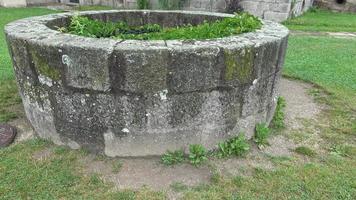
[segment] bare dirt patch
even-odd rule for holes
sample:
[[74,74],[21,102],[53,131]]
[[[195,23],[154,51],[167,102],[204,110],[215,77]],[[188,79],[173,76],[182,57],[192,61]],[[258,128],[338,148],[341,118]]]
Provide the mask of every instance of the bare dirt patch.
[[[91,155],[81,160],[84,167],[83,169],[85,173],[90,174],[95,173],[101,175],[104,180],[114,183],[117,189],[138,189],[143,186],[147,186],[155,190],[169,189],[170,185],[176,183],[180,183],[189,186],[195,186],[200,184],[209,182],[212,172],[207,166],[197,167],[187,164],[183,164],[171,167],[162,165],[160,162],[160,158],[124,158],[120,159],[118,158],[107,160],[95,160]],[[121,169],[115,173],[112,166],[114,162],[121,162],[122,164]]]
[[285,121],[287,130],[303,128],[302,120],[307,120],[316,119],[321,111],[322,107],[314,101],[313,97],[308,94],[313,87],[312,85],[297,80],[293,80],[282,78],[278,88],[280,95],[284,97],[286,101],[285,116]]

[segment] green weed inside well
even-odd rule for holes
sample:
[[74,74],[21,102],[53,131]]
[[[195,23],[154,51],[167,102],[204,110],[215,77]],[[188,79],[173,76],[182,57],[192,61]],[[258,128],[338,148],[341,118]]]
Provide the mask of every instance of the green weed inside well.
[[226,18],[212,22],[208,22],[206,21],[201,24],[194,26],[189,24],[179,27],[163,27],[157,24],[146,24],[142,26],[130,26],[124,22],[105,22],[97,20],[93,20],[87,17],[79,16],[77,15],[72,17],[69,27],[63,27],[59,28],[60,31],[87,37],[100,38],[104,38],[106,37],[118,39],[151,40],[160,40],[183,39],[204,39],[219,38],[254,31],[262,27],[262,22],[256,17],[247,13],[240,13],[230,18]]

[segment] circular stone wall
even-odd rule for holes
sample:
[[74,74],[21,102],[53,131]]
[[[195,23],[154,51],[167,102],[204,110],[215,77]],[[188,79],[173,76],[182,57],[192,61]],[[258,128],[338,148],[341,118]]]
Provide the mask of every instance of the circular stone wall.
[[[279,24],[263,20],[263,28],[254,32],[223,38],[204,40],[159,40],[153,41],[121,40],[88,38],[58,32],[54,28],[67,25],[72,14],[64,13],[24,19],[8,24],[5,29],[7,39],[19,87],[27,117],[40,137],[49,139],[57,144],[66,145],[76,149],[81,147],[94,152],[104,153],[109,156],[142,156],[162,154],[168,150],[185,149],[191,144],[202,144],[209,149],[215,148],[217,143],[243,132],[249,138],[253,137],[255,125],[262,122],[270,123],[276,104],[276,85],[280,77],[287,44],[288,30]],[[206,20],[214,20],[234,15],[214,13],[181,11],[92,11],[80,13],[92,18],[108,21],[124,20],[132,25],[141,25],[145,23],[157,23],[167,27],[189,23],[198,24]]]

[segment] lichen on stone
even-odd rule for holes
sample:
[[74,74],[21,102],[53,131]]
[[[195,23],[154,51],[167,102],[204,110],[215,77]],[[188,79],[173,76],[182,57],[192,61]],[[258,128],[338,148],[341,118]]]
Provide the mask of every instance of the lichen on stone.
[[224,50],[225,60],[225,79],[228,80],[237,80],[243,83],[246,83],[251,78],[253,70],[253,53],[252,49],[247,47],[241,50],[237,50],[237,51],[226,49]]
[[61,78],[61,73],[59,70],[49,66],[45,59],[42,58],[35,50],[31,49],[30,52],[32,58],[35,65],[35,67],[38,73],[48,77],[55,81],[59,81]]

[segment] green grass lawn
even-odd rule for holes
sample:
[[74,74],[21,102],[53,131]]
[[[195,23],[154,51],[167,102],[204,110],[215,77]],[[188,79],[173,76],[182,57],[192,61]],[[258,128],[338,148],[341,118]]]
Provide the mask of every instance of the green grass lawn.
[[289,45],[284,68],[284,74],[295,78],[314,83],[324,88],[328,91],[335,94],[340,97],[344,98],[345,101],[356,110],[356,48],[356,39],[342,39],[323,36],[316,37],[306,36],[292,36],[289,40]]
[[4,26],[8,23],[17,19],[26,18],[26,17],[42,15],[46,14],[55,13],[56,11],[40,8],[25,8],[27,9],[19,8],[10,8],[12,9],[5,8],[1,8],[0,6],[0,80],[9,79],[13,79],[13,72],[11,66],[11,61],[8,53],[8,49],[6,44],[4,30]]
[[17,93],[17,89],[16,84],[14,80],[14,74],[12,69],[12,65],[7,46],[5,38],[4,30],[4,26],[8,23],[15,20],[27,17],[48,14],[56,12],[51,10],[40,8],[10,8],[0,8],[0,123],[8,121],[17,117],[17,112],[15,106],[21,101]]
[[319,31],[342,32],[356,32],[356,13],[334,13],[327,10],[314,9],[310,11],[299,17],[285,21],[284,23],[288,28],[292,30],[309,31]]
[[[319,101],[328,105],[324,112],[321,121],[317,123],[318,133],[323,140],[322,147],[324,153],[318,152],[312,158],[301,161],[294,157],[286,159],[276,158],[272,160],[277,166],[276,171],[265,171],[257,168],[252,176],[245,178],[239,177],[223,178],[215,175],[211,184],[192,188],[185,188],[181,190],[183,199],[306,199],[338,199],[347,200],[356,199],[356,158],[355,148],[356,138],[356,56],[356,40],[348,39],[339,39],[327,37],[291,36],[284,70],[284,75],[314,83],[321,87],[312,93]],[[116,191],[110,183],[104,183],[96,174],[84,175],[79,160],[87,154],[82,151],[67,150],[39,139],[34,139],[0,150],[0,199],[120,199],[124,200],[135,199],[165,199],[165,192],[153,192],[145,188],[138,191]],[[7,121],[16,117],[16,113],[6,108],[17,105],[21,101],[18,97],[10,60],[4,39],[4,35],[0,33],[0,122]],[[52,13],[50,10],[34,8],[8,9],[0,8],[0,29],[2,33],[4,24],[15,19],[36,15]],[[333,14],[329,12],[320,11],[319,13],[308,13],[303,17],[309,20],[312,15],[317,15],[315,19],[340,19],[340,24],[355,23],[354,16],[349,14]],[[39,160],[34,157],[34,153],[49,148],[53,150],[53,155],[47,159]],[[328,25],[329,29],[346,31],[331,20]],[[315,30],[313,26],[304,26],[305,30]],[[325,91],[327,95],[317,96]]]

